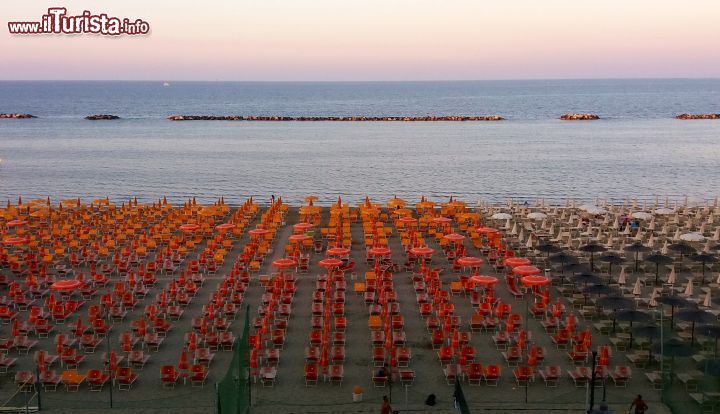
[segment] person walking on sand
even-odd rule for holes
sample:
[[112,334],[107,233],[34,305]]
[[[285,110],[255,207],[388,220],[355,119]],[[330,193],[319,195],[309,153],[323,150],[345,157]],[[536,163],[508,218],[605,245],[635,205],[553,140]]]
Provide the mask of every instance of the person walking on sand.
[[635,409],[634,413],[637,414],[642,414],[646,413],[648,407],[646,403],[643,401],[642,396],[638,394],[631,404],[630,409],[629,407],[628,413],[630,413],[634,405]]
[[381,408],[380,414],[392,414],[392,410],[387,395],[383,396],[383,400]]

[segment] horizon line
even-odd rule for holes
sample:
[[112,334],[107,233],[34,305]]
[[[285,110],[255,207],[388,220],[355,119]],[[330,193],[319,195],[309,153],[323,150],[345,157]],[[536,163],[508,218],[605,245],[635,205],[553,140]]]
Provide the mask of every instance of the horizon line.
[[587,78],[582,77],[574,78],[503,78],[481,79],[426,79],[392,80],[385,79],[369,80],[304,80],[300,79],[294,80],[252,80],[254,79],[240,80],[210,79],[0,79],[0,82],[180,82],[209,82],[264,83],[386,83],[457,82],[492,82],[515,81],[593,81],[616,80],[628,80],[632,81],[645,80],[720,80],[720,76],[715,77],[609,77]]

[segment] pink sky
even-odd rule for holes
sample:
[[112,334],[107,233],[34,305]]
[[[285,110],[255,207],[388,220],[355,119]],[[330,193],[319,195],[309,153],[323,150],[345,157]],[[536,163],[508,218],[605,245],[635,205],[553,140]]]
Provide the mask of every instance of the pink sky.
[[[461,0],[208,0],[131,0],[102,2],[86,0],[3,0],[2,29],[0,36],[0,79],[255,80],[403,80],[668,77],[720,77],[720,0],[694,0],[686,6],[681,2],[660,0],[607,0],[600,2],[577,0],[511,0],[501,1]],[[112,38],[93,35],[64,36],[58,35],[30,36],[9,35],[6,22],[36,20],[52,6],[67,7],[69,14],[80,14],[84,10],[121,17],[140,18],[151,23],[149,36]]]

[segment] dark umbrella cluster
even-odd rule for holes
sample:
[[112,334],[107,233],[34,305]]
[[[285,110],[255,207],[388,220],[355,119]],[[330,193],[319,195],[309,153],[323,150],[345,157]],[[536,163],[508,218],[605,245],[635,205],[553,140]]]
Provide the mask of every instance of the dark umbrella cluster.
[[635,257],[635,273],[638,269],[639,258],[639,254],[642,253],[650,252],[652,248],[645,246],[638,242],[636,242],[624,248],[624,250],[629,253],[634,253]]

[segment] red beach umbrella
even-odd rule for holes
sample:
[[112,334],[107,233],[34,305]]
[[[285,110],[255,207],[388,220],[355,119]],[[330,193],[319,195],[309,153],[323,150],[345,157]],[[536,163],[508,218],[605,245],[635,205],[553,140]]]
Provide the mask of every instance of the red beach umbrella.
[[495,277],[487,275],[474,275],[476,276],[472,276],[469,280],[477,284],[488,286],[496,284],[499,280]]
[[68,280],[63,280],[57,281],[49,287],[53,290],[63,292],[72,291],[78,288],[82,285],[81,281],[74,279],[70,279]]
[[235,224],[229,223],[225,223],[218,225],[214,228],[218,231],[223,232],[231,230],[235,228],[236,226]]
[[288,240],[292,242],[303,242],[306,240],[312,239],[311,238],[311,237],[304,234],[296,234],[289,236]]
[[412,254],[418,256],[424,256],[431,255],[434,251],[434,249],[427,247],[415,247],[410,250],[411,255]]
[[368,252],[371,256],[386,256],[391,254],[391,250],[387,248],[381,247],[373,247],[375,248],[371,248]]
[[321,267],[328,268],[333,268],[341,266],[343,263],[343,261],[339,259],[335,258],[327,258],[322,260],[318,263]]
[[303,232],[307,231],[315,226],[314,224],[305,222],[301,222],[303,223],[298,223],[293,226],[294,231],[299,231]]
[[524,276],[520,279],[522,283],[527,286],[544,286],[550,284],[550,279],[544,276],[537,274],[530,275]]
[[28,222],[27,220],[17,219],[13,220],[11,220],[6,223],[6,226],[9,227],[14,227],[26,225]]
[[531,264],[531,260],[527,258],[517,257],[509,257],[505,259],[503,263],[507,266],[509,266],[513,268],[520,266],[526,266]]
[[465,239],[465,236],[455,233],[451,233],[443,236],[444,238],[453,242],[460,242]]
[[483,260],[477,257],[462,257],[457,259],[457,263],[461,266],[476,267],[480,266],[483,264]]
[[514,273],[520,276],[538,275],[541,271],[540,269],[534,266],[524,265],[522,266],[518,266],[513,268],[513,273]]
[[294,259],[286,258],[282,258],[273,261],[272,266],[279,269],[284,269],[296,267],[297,263]]
[[497,233],[500,231],[498,229],[489,227],[481,226],[475,228],[475,231],[480,234],[487,234],[485,235]]
[[341,247],[335,247],[328,249],[327,252],[326,252],[328,256],[345,256],[349,254],[350,253],[350,249]]
[[184,232],[194,232],[200,229],[200,226],[196,224],[186,224],[179,226],[179,229]]

